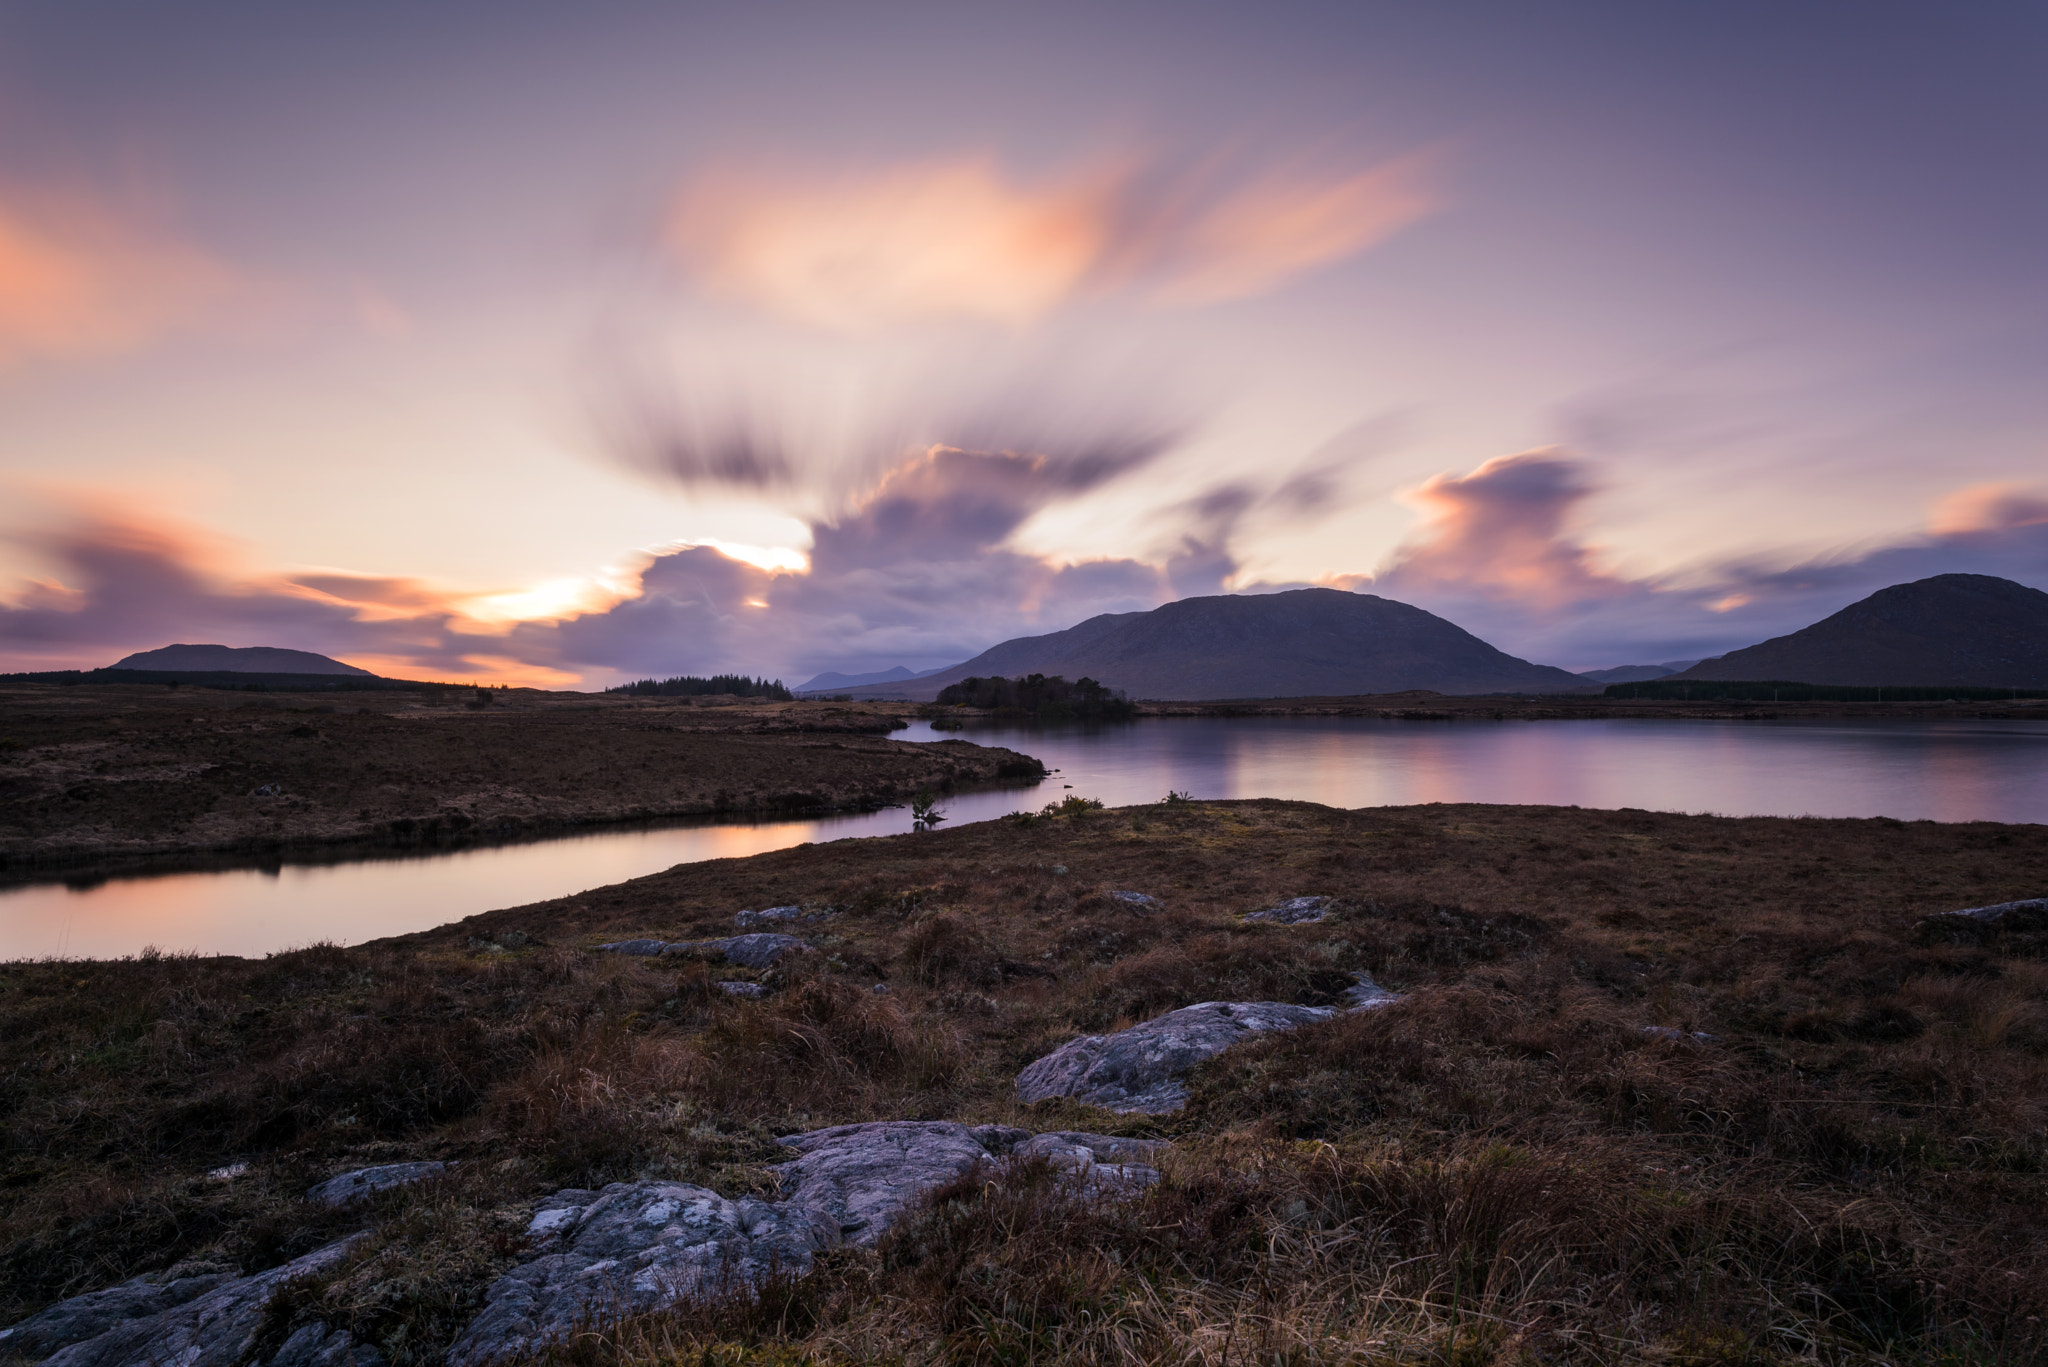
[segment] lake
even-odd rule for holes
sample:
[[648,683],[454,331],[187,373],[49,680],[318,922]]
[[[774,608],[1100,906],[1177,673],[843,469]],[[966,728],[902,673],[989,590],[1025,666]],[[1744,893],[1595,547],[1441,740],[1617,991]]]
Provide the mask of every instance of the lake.
[[[1729,814],[2048,822],[2048,721],[1832,722],[1592,721],[1419,722],[1366,719],[1158,719],[1101,729],[990,727],[949,734],[1030,752],[1059,772],[1037,786],[955,795],[944,804],[951,825],[1029,810],[1072,793],[1117,806],[1161,800],[1171,788],[1202,798],[1278,797],[1345,807],[1442,802],[1535,803]],[[255,955],[323,940],[353,943],[438,925],[490,909],[563,896],[693,861],[742,856],[809,842],[909,832],[906,808],[865,814],[757,824],[683,825],[622,830],[428,856],[112,879],[87,888],[43,883],[0,893],[0,957],[118,957],[144,948]],[[916,741],[943,739],[922,722],[896,737]]]

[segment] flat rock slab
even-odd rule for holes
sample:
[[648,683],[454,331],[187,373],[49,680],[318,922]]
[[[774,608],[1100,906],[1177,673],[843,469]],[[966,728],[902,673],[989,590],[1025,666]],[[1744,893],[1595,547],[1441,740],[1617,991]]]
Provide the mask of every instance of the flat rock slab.
[[39,1359],[65,1346],[93,1338],[126,1321],[148,1317],[186,1303],[234,1279],[230,1273],[213,1273],[166,1280],[140,1277],[103,1290],[69,1298],[0,1331],[0,1357],[16,1356]]
[[[288,1282],[323,1270],[341,1259],[358,1236],[351,1236],[279,1267],[247,1277],[230,1279],[187,1301],[146,1316],[124,1320],[96,1336],[75,1342],[46,1359],[44,1367],[232,1367],[241,1367],[250,1362],[271,1301]],[[385,1359],[372,1347],[355,1343],[347,1334],[323,1331],[321,1347],[331,1356],[285,1359],[282,1352],[263,1362],[263,1367],[381,1367]]]
[[2023,900],[1938,913],[1921,918],[1918,928],[1920,939],[1963,943],[1988,943],[2007,933],[2030,934],[2048,931],[2048,898]]
[[1185,1076],[1193,1067],[1255,1034],[1333,1019],[1335,1009],[1266,1002],[1207,1002],[1176,1010],[1114,1034],[1080,1036],[1026,1067],[1017,1078],[1017,1094],[1026,1104],[1053,1097],[1068,1097],[1120,1113],[1166,1114],[1186,1104]]
[[676,954],[692,954],[723,957],[726,961],[755,969],[771,968],[784,955],[793,951],[809,951],[812,946],[798,937],[766,932],[756,932],[733,937],[696,941],[674,942],[649,939],[632,940],[599,945],[602,950],[646,957]]
[[1163,907],[1163,903],[1160,899],[1142,892],[1125,890],[1108,892],[1106,896],[1113,900],[1141,911],[1154,911]]
[[373,1166],[340,1174],[312,1187],[307,1194],[307,1199],[330,1208],[344,1207],[367,1199],[383,1191],[414,1183],[444,1172],[448,1165],[438,1160]]
[[834,1127],[778,1140],[802,1156],[777,1167],[790,1203],[808,1212],[831,1244],[870,1245],[923,1193],[969,1172],[995,1156],[972,1129],[954,1122],[882,1122]]
[[1316,923],[1327,918],[1335,904],[1335,898],[1324,896],[1305,896],[1285,900],[1270,907],[1245,914],[1242,919],[1247,922],[1267,922],[1290,925]]
[[775,1168],[781,1179],[781,1199],[727,1198],[695,1185],[660,1182],[614,1184],[601,1191],[567,1189],[541,1201],[527,1231],[534,1256],[490,1286],[485,1310],[467,1327],[446,1358],[450,1367],[475,1367],[546,1349],[595,1317],[641,1313],[684,1301],[756,1290],[770,1275],[802,1276],[819,1251],[844,1244],[870,1245],[930,1190],[1002,1158],[1043,1156],[1084,1176],[1091,1191],[1141,1188],[1158,1175],[1142,1163],[1164,1146],[1072,1131],[1044,1137],[1003,1125],[966,1126],[952,1122],[879,1122],[835,1127],[780,1139],[797,1156]]
[[804,1211],[751,1198],[730,1200],[700,1186],[663,1181],[608,1185],[602,1192],[566,1191],[542,1203],[527,1232],[540,1254],[492,1283],[485,1308],[449,1349],[448,1367],[467,1367],[544,1349],[596,1315],[627,1315],[656,1309],[679,1300],[748,1291],[776,1273],[801,1277],[822,1244]]

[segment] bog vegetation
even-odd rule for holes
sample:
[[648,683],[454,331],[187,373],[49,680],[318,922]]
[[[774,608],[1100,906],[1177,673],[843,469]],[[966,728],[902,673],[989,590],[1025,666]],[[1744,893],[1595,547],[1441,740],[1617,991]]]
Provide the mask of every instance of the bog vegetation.
[[[175,1265],[265,1268],[368,1223],[373,1235],[338,1269],[298,1288],[274,1330],[316,1317],[373,1339],[396,1364],[431,1363],[515,1255],[535,1199],[557,1188],[660,1175],[736,1193],[772,1187],[777,1133],[870,1119],[949,1118],[1168,1137],[1165,1182],[1131,1203],[1090,1201],[1031,1166],[944,1190],[873,1250],[841,1252],[761,1297],[603,1325],[555,1357],[561,1363],[1840,1363],[1988,1364],[2040,1361],[2048,1302],[2048,947],[2039,936],[1929,934],[1922,913],[2036,895],[2048,887],[2048,830],[2039,827],[1729,819],[1553,809],[1443,806],[1344,812],[1304,804],[1177,801],[722,860],[363,949],[316,947],[252,962],[172,956],[0,966],[0,1324],[58,1298]],[[1359,970],[1408,995],[1400,1004],[1240,1045],[1197,1071],[1185,1112],[1151,1119],[1013,1099],[1016,1071],[1062,1041],[1212,999],[1334,1004]],[[708,965],[594,952],[600,939],[728,934],[737,909],[795,903],[823,915],[802,925],[817,950],[760,976],[770,993],[750,1002],[714,990]],[[302,1193],[338,1169],[413,1158],[460,1159],[446,1179],[388,1194],[366,1214],[314,1211]],[[1320,924],[1246,924],[1243,912],[1308,893],[1338,899]],[[1149,910],[1109,896],[1126,889],[1161,899]]]

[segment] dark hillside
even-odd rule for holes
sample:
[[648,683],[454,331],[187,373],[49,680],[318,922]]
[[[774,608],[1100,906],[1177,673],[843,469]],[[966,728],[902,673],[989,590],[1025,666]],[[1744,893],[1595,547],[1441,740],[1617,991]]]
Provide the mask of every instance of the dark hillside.
[[1886,588],[1800,631],[1703,662],[1661,682],[1772,680],[1855,686],[1965,686],[2026,689],[2048,687],[2048,593],[1997,577],[1971,574],[1948,574]]
[[1184,599],[1147,612],[1099,615],[1061,633],[1009,640],[954,668],[921,679],[874,689],[874,694],[930,700],[945,686],[973,677],[1049,674],[1092,678],[1139,699],[1214,699],[1383,693],[1425,688],[1452,695],[1506,692],[1558,693],[1592,687],[1577,675],[1511,657],[1446,620],[1412,606],[1371,595],[1319,588],[1276,593]]

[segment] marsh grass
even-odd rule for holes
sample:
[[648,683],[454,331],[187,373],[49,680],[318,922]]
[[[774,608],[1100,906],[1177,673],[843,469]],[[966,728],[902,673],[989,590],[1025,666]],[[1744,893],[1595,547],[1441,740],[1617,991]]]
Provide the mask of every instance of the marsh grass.
[[[315,947],[258,961],[172,957],[1,966],[0,1322],[70,1294],[173,1266],[268,1267],[358,1228],[371,1231],[343,1264],[278,1305],[271,1336],[315,1317],[370,1337],[400,1366],[432,1362],[518,1252],[533,1200],[557,1188],[653,1177],[772,1194],[777,1133],[874,1118],[956,1118],[1172,1138],[1164,1183],[1129,1203],[1089,1200],[1031,1164],[955,1184],[871,1250],[843,1250],[757,1295],[589,1328],[550,1359],[573,1364],[988,1363],[2017,1363],[2041,1360],[2048,1295],[2048,960],[2028,941],[1929,942],[1920,913],[2023,896],[2048,884],[2048,833],[2038,828],[1770,821],[1475,807],[1342,812],[1283,803],[1180,803],[828,846],[698,866],[373,947]],[[1018,1107],[1009,1086],[1018,1068],[1066,1039],[1212,998],[1333,1004],[1359,971],[1409,995],[1403,1003],[1252,1041],[1197,1070],[1181,1114],[1117,1117],[1066,1101]],[[763,975],[765,999],[731,998],[703,962],[623,959],[586,946],[637,932],[687,939],[726,931],[735,908],[792,902],[835,909],[804,932],[819,948]],[[345,1168],[428,1156],[455,1161],[449,1175],[350,1212],[320,1212],[299,1198],[310,1183]],[[1299,926],[1244,924],[1241,913],[1305,892],[1338,899],[1329,921]],[[1106,895],[1132,887],[1164,902],[1141,912]]]

